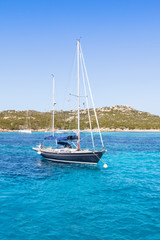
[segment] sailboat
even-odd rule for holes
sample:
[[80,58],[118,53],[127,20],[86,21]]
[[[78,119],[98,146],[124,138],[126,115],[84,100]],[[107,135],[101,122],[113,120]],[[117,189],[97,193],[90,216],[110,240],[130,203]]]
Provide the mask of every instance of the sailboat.
[[29,116],[29,112],[27,109],[26,123],[26,128],[22,129],[19,130],[20,133],[27,133],[31,134],[32,132],[30,128],[29,129],[28,124],[30,127],[30,120]]
[[[40,146],[32,149],[34,150],[43,157],[54,162],[68,163],[89,164],[97,164],[105,152],[104,144],[103,143],[102,136],[100,131],[99,124],[96,112],[89,82],[88,77],[86,70],[84,59],[81,46],[80,44],[80,40],[77,40],[77,87],[78,91],[76,96],[77,98],[77,103],[78,107],[77,116],[78,121],[77,124],[78,125],[77,134],[72,134],[62,137],[57,137],[57,133],[55,136],[54,127],[54,110],[55,106],[54,95],[54,75],[53,78],[53,135],[49,136],[44,139],[49,140],[56,140],[56,148],[48,147],[43,147],[42,145],[38,145]],[[88,108],[88,113],[90,128],[91,137],[92,141],[93,149],[92,151],[88,149],[81,149],[80,126],[80,78],[79,74],[80,64],[81,62],[81,68],[82,70],[82,65],[83,63],[83,68],[82,73],[83,79],[84,81],[84,71],[85,71],[89,89],[95,116],[99,134],[102,146],[102,150],[98,151],[95,148],[94,138],[92,129],[90,111],[89,113],[88,98],[86,91],[86,86],[84,85],[86,100]],[[73,144],[76,147],[72,147]]]

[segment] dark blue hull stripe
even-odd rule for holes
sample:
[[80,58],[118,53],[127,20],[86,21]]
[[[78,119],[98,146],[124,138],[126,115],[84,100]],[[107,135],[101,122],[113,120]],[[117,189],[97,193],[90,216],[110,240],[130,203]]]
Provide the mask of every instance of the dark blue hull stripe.
[[93,164],[99,163],[98,162],[102,156],[104,152],[89,153],[83,153],[80,154],[76,153],[67,153],[69,154],[63,153],[59,153],[43,152],[42,150],[41,154],[44,158],[57,162],[61,162],[76,163]]

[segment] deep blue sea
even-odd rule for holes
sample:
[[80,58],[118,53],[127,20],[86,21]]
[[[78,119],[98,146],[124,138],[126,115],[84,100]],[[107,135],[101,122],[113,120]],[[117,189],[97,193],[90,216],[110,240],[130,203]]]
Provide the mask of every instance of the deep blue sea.
[[[160,133],[107,132],[103,134],[104,143],[108,151],[103,157],[101,162],[97,166],[93,166],[68,164],[58,164],[42,159],[43,158],[31,149],[41,142],[46,134],[44,133],[23,134],[17,133],[0,133],[0,239],[5,240],[29,240],[33,239],[40,240],[48,240],[52,239],[57,240],[101,240],[105,239],[112,240],[160,240]],[[107,163],[108,169],[103,168],[103,163]]]

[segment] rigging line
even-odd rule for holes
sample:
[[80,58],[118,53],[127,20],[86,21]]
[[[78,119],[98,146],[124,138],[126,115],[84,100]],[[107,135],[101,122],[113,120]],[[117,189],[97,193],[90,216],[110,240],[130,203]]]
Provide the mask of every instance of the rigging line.
[[100,158],[93,152],[93,153],[100,161]]
[[80,53],[80,61],[81,65],[82,75],[84,87],[85,94],[87,106],[88,115],[90,128],[92,143],[94,151],[95,149],[94,140],[92,131],[92,127],[90,115],[89,109],[88,98],[87,94],[85,81],[83,68],[82,61],[81,50]]
[[[87,141],[87,137],[89,136],[86,136],[82,138],[81,136],[80,142],[84,142],[85,138]],[[84,147],[83,146],[83,148],[84,148]],[[88,146],[88,148],[89,148],[89,147]],[[95,152],[95,149],[94,150]]]
[[89,136],[86,136],[80,139],[81,142]]
[[82,49],[80,45],[81,56],[82,54],[82,59],[84,67],[85,72],[88,85],[90,94],[93,107],[96,120],[97,124],[100,137],[102,146],[104,148],[103,140],[102,137],[100,129],[98,120],[97,115],[95,108],[94,102],[91,89],[89,80],[86,68],[84,59]]
[[[64,87],[65,92],[68,92],[65,94],[63,94],[63,98],[61,106],[62,111],[59,111],[59,117],[60,115],[59,121],[61,128],[65,129],[65,128],[69,127],[69,124],[65,122],[67,121],[65,119],[67,115],[66,111],[68,111],[68,113],[71,109],[71,103],[70,99],[67,100],[70,104],[69,105],[66,103],[66,97],[68,96],[71,89],[71,85],[72,85],[71,83],[73,78],[74,72],[76,61],[76,51],[75,49],[73,56],[72,66],[71,66],[68,77],[67,76],[68,80],[69,81],[65,81],[65,89]],[[58,106],[57,107],[58,109]]]
[[[83,142],[86,138],[86,141],[88,136],[86,136],[82,138],[81,136],[80,142]],[[94,150],[95,152],[95,149]]]
[[[62,105],[62,109],[64,109],[65,106],[66,108],[66,95],[68,96],[71,91],[72,81],[74,74],[76,62],[76,57],[77,55],[76,48],[74,52],[72,64],[67,78],[69,80],[67,81],[66,82],[65,87],[65,91],[66,89],[68,93],[66,94],[64,94],[63,99]],[[68,109],[68,104],[67,107]]]
[[83,97],[81,98],[85,97],[84,98],[87,96],[79,96],[75,94],[70,94],[72,93],[68,94],[71,96],[78,97]]
[[[81,142],[86,139],[87,139],[88,136],[83,136],[85,137],[81,137],[80,142]],[[98,150],[100,150],[99,147]]]

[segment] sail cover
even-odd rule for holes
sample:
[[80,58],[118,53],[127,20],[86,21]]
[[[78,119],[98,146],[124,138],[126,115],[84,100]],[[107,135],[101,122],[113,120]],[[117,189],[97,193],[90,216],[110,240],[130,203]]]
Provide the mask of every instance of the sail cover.
[[66,147],[71,148],[73,147],[67,142],[64,142],[58,141],[58,144],[63,145],[66,149]]
[[58,139],[52,135],[50,136],[48,136],[43,139],[47,140],[51,140]]
[[77,140],[78,139],[77,135],[70,135],[63,137],[59,138],[52,135],[44,138],[46,140],[53,140],[62,141],[69,140],[67,141],[71,140],[69,141]]
[[77,135],[70,135],[60,138],[58,138],[58,141],[71,140],[69,141],[77,140],[78,139]]

